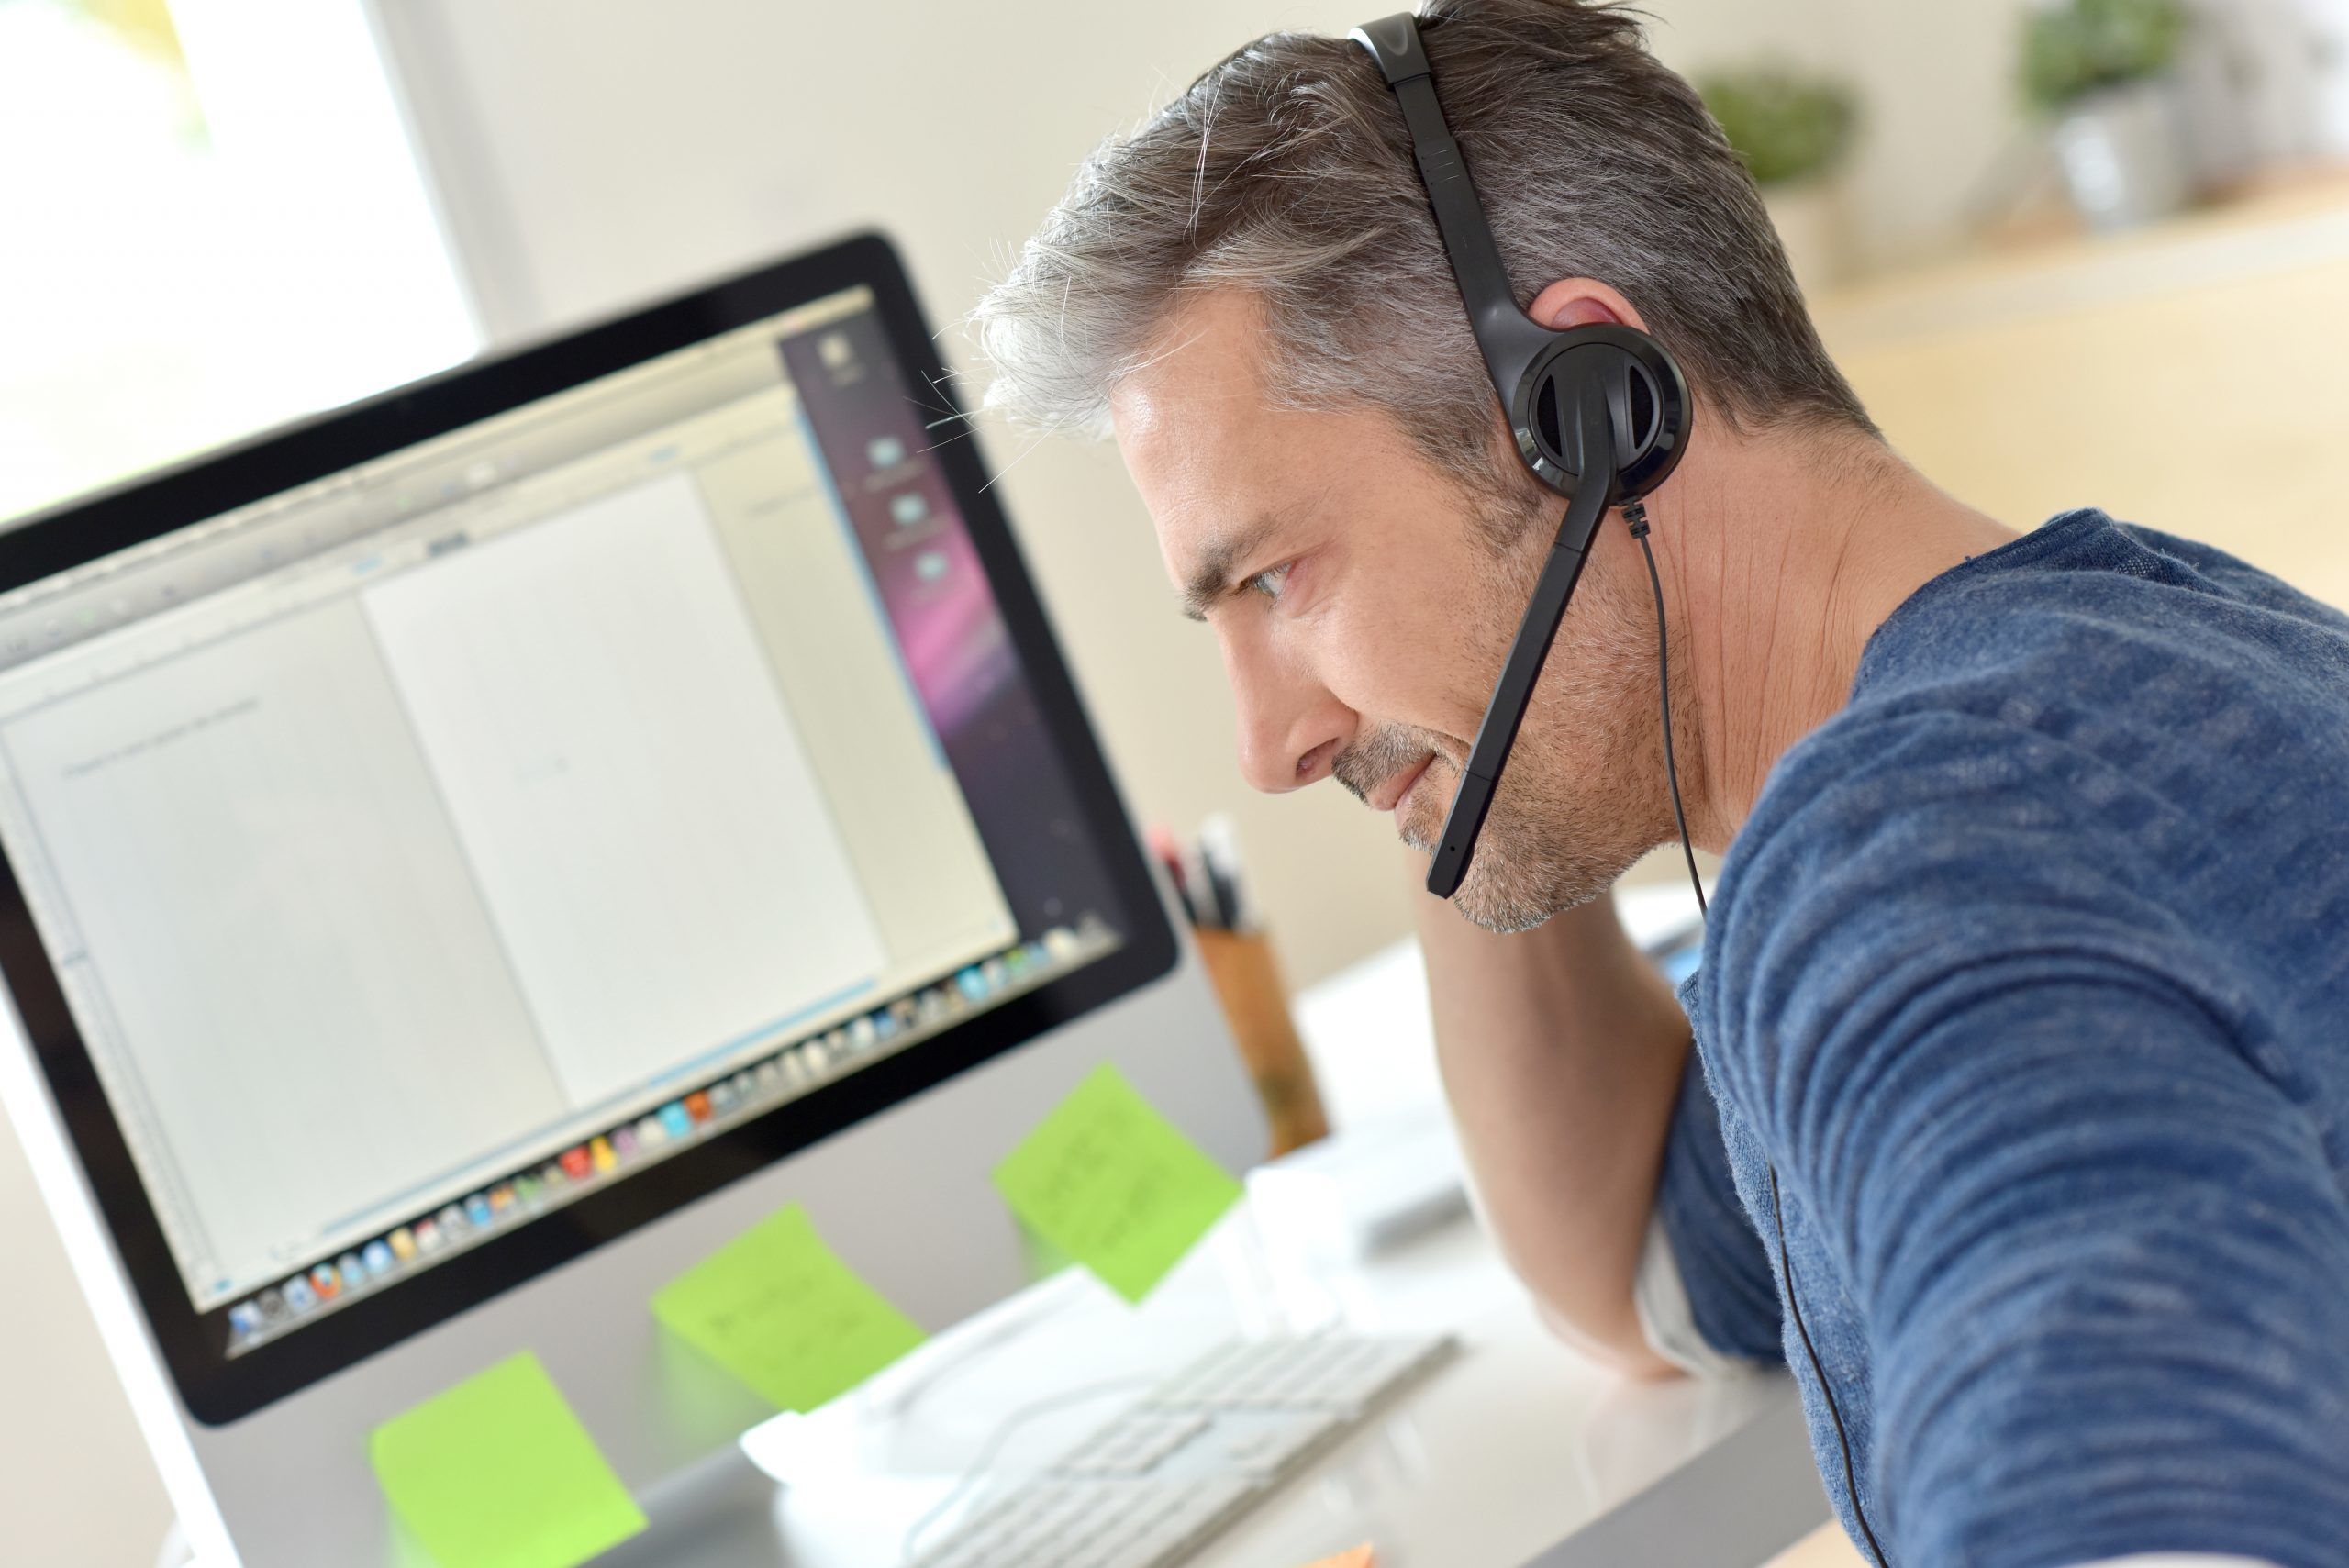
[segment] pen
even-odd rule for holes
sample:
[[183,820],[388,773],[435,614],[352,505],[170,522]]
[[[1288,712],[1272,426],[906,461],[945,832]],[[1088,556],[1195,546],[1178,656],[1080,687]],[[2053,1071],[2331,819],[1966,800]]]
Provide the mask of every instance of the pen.
[[1211,890],[1222,927],[1234,931],[1252,929],[1254,923],[1244,898],[1236,830],[1228,814],[1219,812],[1203,820],[1198,834],[1202,867]]
[[1192,846],[1183,851],[1182,865],[1189,893],[1194,923],[1203,929],[1227,929],[1214,885],[1214,874],[1198,848]]
[[1152,826],[1146,835],[1148,847],[1165,873],[1186,918],[1195,926],[1199,923],[1198,909],[1186,868],[1182,851],[1174,835],[1163,826]]

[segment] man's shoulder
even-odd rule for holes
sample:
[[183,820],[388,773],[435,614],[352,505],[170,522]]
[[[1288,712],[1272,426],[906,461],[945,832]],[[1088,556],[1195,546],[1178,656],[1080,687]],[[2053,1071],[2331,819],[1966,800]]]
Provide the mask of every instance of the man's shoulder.
[[2349,617],[2222,551],[2085,512],[2067,514],[2003,550],[1977,558],[1920,587],[1871,638],[1848,706],[1781,760],[1815,791],[1869,759],[1898,749],[1909,769],[1941,759],[1971,767],[1983,785],[2032,783],[2030,758],[2068,751],[2078,765],[2104,764],[2196,795],[2210,785],[2199,777],[2249,760],[2286,769],[2304,761],[2332,766],[2349,732]]
[[[2219,551],[2113,524],[2099,514],[2075,514],[1928,584],[1876,632],[1848,706],[1779,758],[1723,869],[1724,899],[1738,924],[1831,917],[1831,908],[1865,900],[1871,923],[1909,908],[1927,921],[1971,908],[1989,921],[2110,897],[2117,879],[2152,905],[2177,906],[2258,866],[2282,867],[2341,817],[2342,778],[2349,778],[2349,620]],[[2297,800],[2301,821],[2277,807]]]
[[2288,699],[2311,695],[2338,701],[2349,666],[2349,617],[2215,547],[2116,521],[2090,508],[2063,515],[2007,546],[1975,558],[1923,584],[1871,636],[1845,718],[1862,723],[1926,706],[2030,715],[2016,695],[2035,691],[2124,710],[2134,699],[2161,698],[2169,683],[2272,685]]

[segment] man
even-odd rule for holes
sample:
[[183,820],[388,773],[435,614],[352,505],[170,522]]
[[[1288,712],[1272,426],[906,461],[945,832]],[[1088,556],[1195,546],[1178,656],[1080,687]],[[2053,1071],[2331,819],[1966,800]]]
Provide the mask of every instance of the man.
[[[1702,971],[1676,1001],[1629,946],[1602,894],[1642,851],[1673,840],[1653,601],[1637,546],[1610,520],[1550,658],[1454,912],[1418,894],[1445,1082],[1491,1225],[1551,1321],[1590,1351],[1640,1374],[1787,1359],[1801,1382],[1827,1485],[1854,1539],[1887,1563],[2044,1568],[2165,1551],[2313,1568],[2349,1561],[2349,620],[2218,552],[2075,511],[2022,538],[1937,489],[1889,450],[1819,342],[1751,183],[1687,87],[1647,55],[1630,16],[1571,0],[1435,0],[1422,27],[1436,88],[1528,313],[1550,327],[1619,321],[1655,335],[1687,368],[1698,418],[1683,464],[1648,501],[1668,617],[1673,731],[1691,837],[1722,855]],[[1275,792],[1332,777],[1395,821],[1417,883],[1562,505],[1520,468],[1472,341],[1394,101],[1367,56],[1342,39],[1274,35],[1221,63],[1136,134],[1102,148],[977,317],[998,406],[1045,427],[1115,431],[1189,612],[1214,630],[1240,706],[1244,773]]]

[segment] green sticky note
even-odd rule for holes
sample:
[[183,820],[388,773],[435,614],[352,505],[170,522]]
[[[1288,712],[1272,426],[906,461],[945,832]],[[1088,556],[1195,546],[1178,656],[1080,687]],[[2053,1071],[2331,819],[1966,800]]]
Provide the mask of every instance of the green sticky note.
[[646,1529],[647,1521],[535,1356],[518,1353],[383,1424],[370,1435],[370,1460],[393,1511],[441,1568],[572,1568]]
[[653,1311],[662,1323],[780,1408],[806,1413],[838,1396],[924,1342],[921,1329],[845,1264],[817,1232],[803,1208],[795,1205],[773,1215],[665,1286],[653,1297]]
[[1105,1063],[1096,1069],[994,1172],[994,1183],[1016,1214],[1038,1234],[1084,1264],[1130,1302],[1140,1302],[1241,1195],[1241,1184],[1144,1100],[1115,1065]]

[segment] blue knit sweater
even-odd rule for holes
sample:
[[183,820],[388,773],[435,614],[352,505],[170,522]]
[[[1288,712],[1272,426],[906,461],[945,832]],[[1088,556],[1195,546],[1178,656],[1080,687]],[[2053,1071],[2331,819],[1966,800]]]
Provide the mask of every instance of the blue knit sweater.
[[1848,1429],[1865,1510],[1898,1568],[2049,1568],[2158,1550],[2237,1553],[2298,1568],[2349,1565],[2349,620],[2227,555],[2088,512],[2074,512],[1925,584],[1870,639],[1848,707],[1780,759],[1720,874],[1703,968],[1682,990],[1698,1040],[1669,1145],[1656,1211],[1700,1334],[1715,1350],[1794,1367],[1831,1497],[1852,1525],[1840,1454],[1816,1379],[1782,1309],[1767,1167],[1777,1169],[1796,1295]]

